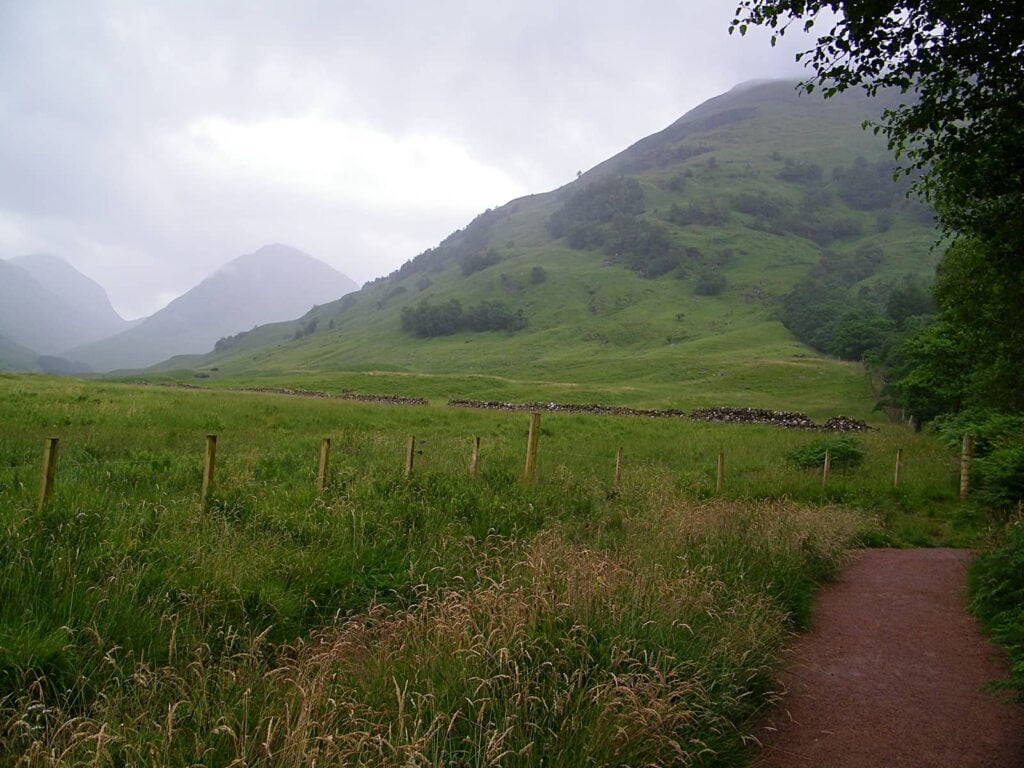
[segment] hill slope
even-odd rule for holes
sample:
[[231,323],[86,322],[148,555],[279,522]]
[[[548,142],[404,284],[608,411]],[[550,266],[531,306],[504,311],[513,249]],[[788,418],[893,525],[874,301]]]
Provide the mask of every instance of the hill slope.
[[[667,129],[644,139],[560,189],[519,199],[483,215],[393,274],[293,322],[259,328],[229,341],[207,357],[166,361],[159,370],[217,368],[216,377],[330,385],[355,381],[358,370],[455,376],[446,393],[502,396],[509,381],[546,383],[567,396],[652,403],[724,403],[867,411],[872,400],[862,366],[821,356],[795,338],[780,320],[786,297],[810,277],[835,275],[844,297],[882,304],[897,283],[932,274],[934,231],[928,209],[905,198],[893,181],[885,144],[860,126],[885,105],[853,94],[828,101],[797,96],[791,82],[769,82],[737,88],[694,109]],[[468,384],[465,376],[490,377],[488,385]]]
[[32,350],[17,344],[0,335],[0,371],[38,371],[38,362],[39,355]]
[[34,254],[0,262],[0,332],[14,342],[45,354],[58,354],[71,347],[95,341],[125,329],[129,324],[114,311],[103,288],[59,257],[45,254]]
[[236,258],[192,289],[134,327],[107,339],[69,351],[67,356],[85,363],[97,370],[144,367],[176,354],[204,352],[213,348],[218,339],[257,325],[296,316],[316,304],[337,299],[358,287],[353,281],[328,265],[296,249],[282,245],[268,245],[253,253]]

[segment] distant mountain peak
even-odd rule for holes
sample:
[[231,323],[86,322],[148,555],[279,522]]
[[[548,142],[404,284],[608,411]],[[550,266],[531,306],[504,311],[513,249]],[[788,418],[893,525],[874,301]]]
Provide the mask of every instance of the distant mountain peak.
[[128,325],[113,308],[103,287],[77,269],[63,257],[50,253],[33,253],[0,262],[0,332],[12,341],[45,354],[58,353],[70,347],[92,342],[124,330]]
[[209,351],[217,340],[261,324],[290,320],[307,313],[312,306],[335,300],[358,288],[356,283],[330,265],[292,246],[274,242],[232,259],[191,289],[136,326],[113,337],[72,351],[71,356],[88,363],[98,370],[145,367],[177,354],[196,354]]
[[22,265],[30,263],[42,263],[59,264],[71,267],[69,262],[61,256],[53,253],[45,252],[36,252],[11,258],[9,261],[15,264]]
[[794,78],[753,78],[739,83],[731,88],[727,93],[732,94],[738,94],[768,85],[783,83],[791,83],[795,86],[799,81]]

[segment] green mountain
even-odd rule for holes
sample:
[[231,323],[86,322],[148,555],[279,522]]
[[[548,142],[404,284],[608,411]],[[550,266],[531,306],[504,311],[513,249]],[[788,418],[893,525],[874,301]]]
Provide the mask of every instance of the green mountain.
[[325,263],[289,246],[274,244],[234,259],[167,306],[121,333],[69,351],[66,356],[100,371],[148,366],[176,354],[201,352],[211,349],[219,338],[271,321],[294,317],[318,303],[336,299],[358,288],[352,280]]
[[60,257],[46,254],[33,254],[0,262],[0,333],[16,343],[48,355],[60,354],[72,347],[91,342],[124,330],[129,324],[114,311],[104,289]]
[[[834,345],[845,357],[858,357],[857,338],[893,324],[884,314],[892,294],[933,274],[935,232],[928,208],[904,196],[905,185],[895,183],[885,142],[861,127],[886,105],[854,94],[828,100],[798,96],[791,82],[761,82],[741,86],[694,109],[666,129],[644,139],[557,190],[522,198],[487,212],[390,275],[294,321],[266,326],[221,341],[210,355],[168,360],[157,371],[293,384],[428,391],[434,394],[582,399],[643,403],[763,405],[867,413],[873,400],[863,365],[819,353],[797,338],[783,320],[821,350]],[[833,328],[835,318],[854,305],[876,312],[867,331]]]
[[35,352],[0,335],[0,371],[35,371],[39,369],[37,362],[40,356]]

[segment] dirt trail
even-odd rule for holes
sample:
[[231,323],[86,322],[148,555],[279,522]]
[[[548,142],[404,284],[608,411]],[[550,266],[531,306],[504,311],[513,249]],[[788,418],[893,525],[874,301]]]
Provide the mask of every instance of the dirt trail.
[[868,550],[857,553],[839,579],[820,592],[811,631],[795,644],[783,682],[787,691],[775,716],[756,734],[765,746],[754,762],[754,768],[1024,768],[1024,707],[1002,701],[980,689],[986,682],[1002,675],[1007,661],[979,632],[976,621],[966,613],[964,601],[965,570],[969,555],[965,550],[920,549],[916,550]]

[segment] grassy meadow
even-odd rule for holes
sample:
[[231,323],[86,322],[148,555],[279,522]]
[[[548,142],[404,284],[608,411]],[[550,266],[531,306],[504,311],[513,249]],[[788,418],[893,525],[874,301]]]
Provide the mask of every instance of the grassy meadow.
[[[773,697],[772,678],[781,648],[806,619],[814,586],[833,574],[848,546],[971,543],[976,528],[957,511],[956,460],[933,438],[889,425],[856,437],[866,456],[859,468],[837,468],[824,489],[817,470],[800,470],[785,455],[819,435],[762,426],[555,413],[542,415],[538,482],[521,483],[528,415],[426,406],[389,406],[264,394],[0,374],[0,764],[42,765],[738,765],[745,760],[745,726]],[[54,495],[43,512],[36,511],[42,441],[50,435],[61,439]],[[208,505],[198,501],[205,434],[219,434],[216,479]],[[328,490],[314,490],[318,447],[323,436],[334,440]],[[414,472],[402,476],[403,448],[409,434],[419,440]],[[468,476],[471,437],[481,437],[480,473]],[[714,492],[717,453],[726,456],[725,491]],[[896,448],[906,457],[901,487],[891,487]],[[615,449],[625,455],[622,485],[612,485]]]

